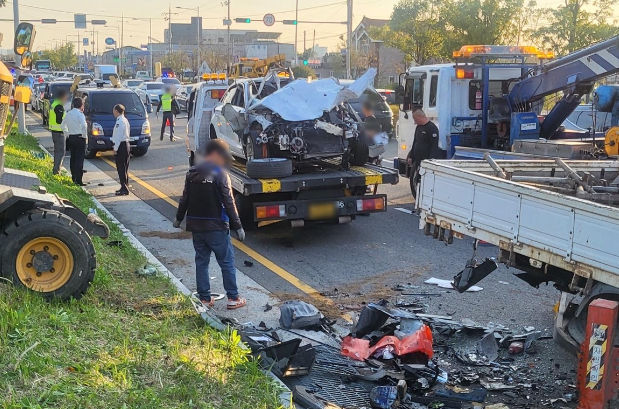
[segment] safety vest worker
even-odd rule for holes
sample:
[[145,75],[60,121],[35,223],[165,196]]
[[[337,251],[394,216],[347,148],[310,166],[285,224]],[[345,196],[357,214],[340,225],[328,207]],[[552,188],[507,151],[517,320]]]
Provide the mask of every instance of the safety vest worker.
[[160,136],[160,140],[163,140],[164,135],[167,123],[169,124],[170,130],[170,141],[174,141],[174,119],[173,104],[175,103],[174,98],[174,89],[171,87],[167,87],[164,92],[161,96],[159,105],[157,108],[156,114],[157,118],[160,110],[164,111],[163,112],[162,123]]
[[61,125],[65,115],[64,104],[69,100],[69,92],[64,89],[60,89],[55,96],[55,100],[51,105],[48,114],[48,122],[49,128],[52,134],[52,138],[54,149],[54,159],[53,174],[59,174],[62,163],[66,150],[66,140]]

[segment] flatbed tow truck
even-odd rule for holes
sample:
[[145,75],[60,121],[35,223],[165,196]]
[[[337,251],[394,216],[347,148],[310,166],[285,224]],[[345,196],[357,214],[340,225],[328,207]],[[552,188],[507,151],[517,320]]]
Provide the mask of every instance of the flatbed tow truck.
[[256,226],[261,222],[289,220],[292,227],[301,227],[310,222],[335,222],[341,224],[352,222],[357,216],[387,211],[387,195],[375,193],[380,184],[397,184],[399,179],[397,170],[369,164],[362,166],[352,166],[347,170],[341,169],[337,161],[324,160],[313,164],[288,177],[276,179],[252,179],[245,173],[245,166],[237,162],[230,172],[232,186],[235,191],[235,200],[244,226]]

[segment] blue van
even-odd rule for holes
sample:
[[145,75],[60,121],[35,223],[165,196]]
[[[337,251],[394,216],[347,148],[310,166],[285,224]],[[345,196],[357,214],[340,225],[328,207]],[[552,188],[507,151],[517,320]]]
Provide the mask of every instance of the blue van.
[[146,154],[151,143],[150,125],[144,105],[133,90],[118,88],[93,88],[85,87],[76,89],[74,96],[82,97],[85,103],[84,112],[87,121],[89,138],[86,150],[86,158],[93,159],[98,152],[114,150],[111,138],[116,119],[113,114],[113,108],[117,103],[125,106],[125,116],[130,124],[130,150],[132,155],[138,157]]

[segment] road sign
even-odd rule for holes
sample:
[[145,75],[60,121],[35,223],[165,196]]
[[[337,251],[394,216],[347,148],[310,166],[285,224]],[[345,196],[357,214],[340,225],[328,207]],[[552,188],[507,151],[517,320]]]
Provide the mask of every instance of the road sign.
[[114,39],[110,37],[109,37],[105,39],[105,44],[109,46],[113,46],[116,43]]
[[273,14],[267,13],[269,14],[265,14],[263,18],[263,23],[267,26],[273,26],[276,20]]
[[230,26],[231,24],[231,20],[227,19],[223,19],[223,25],[226,26]]
[[56,24],[57,22],[57,20],[55,19],[41,19],[41,23],[44,24]]
[[75,29],[86,29],[87,25],[86,14],[74,14],[74,21]]
[[283,24],[286,25],[297,25],[297,20],[283,20]]
[[87,38],[83,38],[83,44],[84,46],[88,46],[89,44],[89,39]]

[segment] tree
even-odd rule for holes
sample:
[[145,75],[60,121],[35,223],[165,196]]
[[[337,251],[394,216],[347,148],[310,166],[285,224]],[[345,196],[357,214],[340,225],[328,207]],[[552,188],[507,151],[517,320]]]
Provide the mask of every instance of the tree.
[[445,28],[439,20],[443,0],[400,0],[394,7],[389,24],[380,28],[375,27],[370,30],[370,36],[374,39],[383,41],[386,46],[398,48],[405,56],[406,60],[419,64],[426,64],[432,57],[441,57],[442,46],[444,39]]
[[610,20],[608,16],[613,16],[613,7],[619,4],[619,0],[564,0],[564,4],[556,8],[547,8],[541,9],[541,13],[547,16],[548,23],[536,30],[535,34],[540,40],[538,45],[546,47],[554,51],[558,55],[564,55],[599,41],[607,39],[619,33],[616,20]]
[[227,46],[222,44],[221,45],[208,45],[202,48],[201,53],[202,58],[208,65],[212,72],[223,72],[227,66],[228,62]]
[[53,67],[57,69],[67,69],[76,65],[78,61],[73,43],[68,43],[58,48],[53,50],[43,50],[41,54],[37,53],[33,53],[33,60],[50,60]]
[[316,78],[316,74],[314,70],[310,67],[305,65],[299,65],[292,68],[293,73],[295,78],[306,78],[311,77]]
[[190,60],[187,52],[178,51],[167,54],[161,61],[163,67],[167,67],[171,68],[175,72],[181,72],[192,64]]

